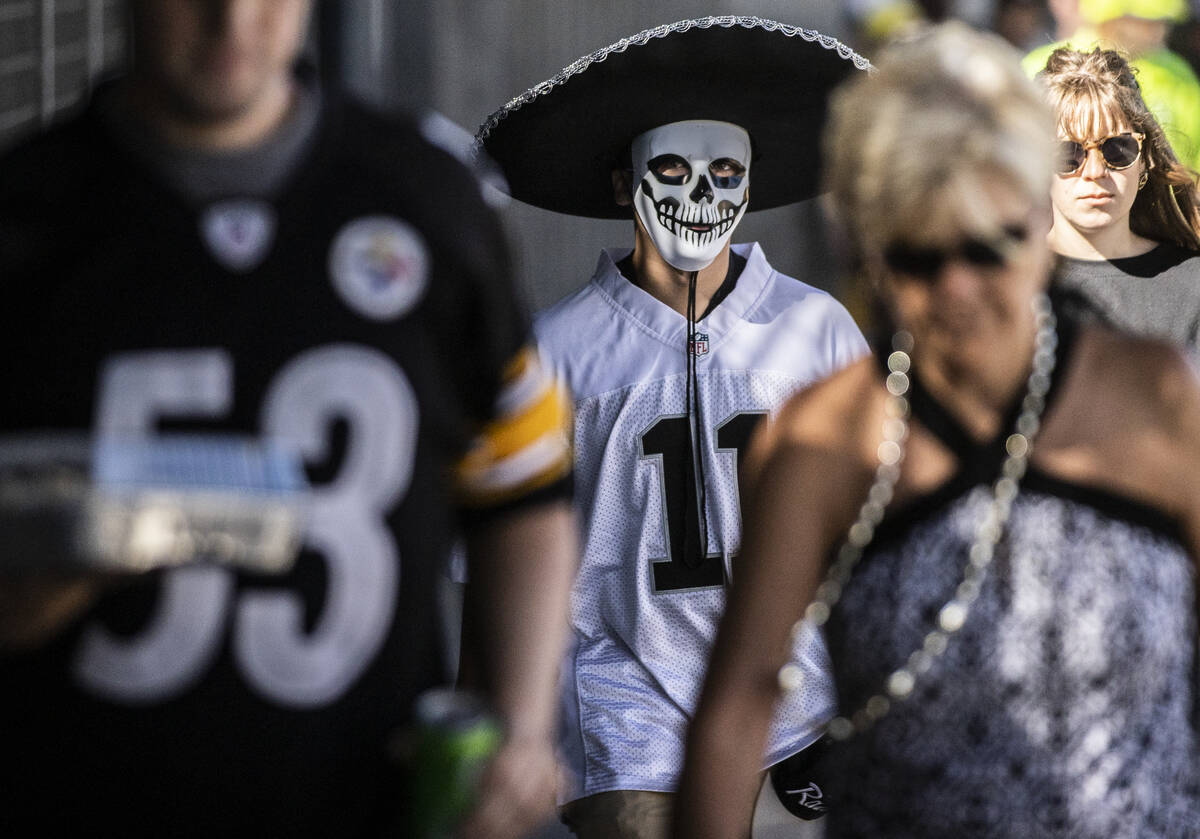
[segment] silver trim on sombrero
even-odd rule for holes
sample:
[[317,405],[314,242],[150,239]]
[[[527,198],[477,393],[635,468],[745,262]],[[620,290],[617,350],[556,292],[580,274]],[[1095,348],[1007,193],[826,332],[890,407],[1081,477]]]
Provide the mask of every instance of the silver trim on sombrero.
[[761,28],[767,31],[778,31],[789,37],[798,37],[836,52],[844,59],[851,60],[859,70],[871,70],[870,61],[836,39],[812,30],[754,16],[737,16],[727,15],[684,20],[651,28],[625,38],[578,59],[555,75],[527,90],[490,115],[480,127],[474,140],[477,152],[499,123],[509,115],[535,99],[546,94],[595,63],[603,61],[611,54],[623,52],[631,46],[641,46],[653,39],[696,28],[706,29],[715,26],[730,28],[737,26],[748,29]]

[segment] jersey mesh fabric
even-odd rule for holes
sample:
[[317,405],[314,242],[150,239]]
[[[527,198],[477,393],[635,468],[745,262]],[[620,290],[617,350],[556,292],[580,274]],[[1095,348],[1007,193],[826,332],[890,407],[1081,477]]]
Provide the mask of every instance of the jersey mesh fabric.
[[[576,403],[576,493],[584,528],[584,556],[571,603],[576,644],[565,671],[566,750],[580,782],[571,798],[617,789],[674,790],[682,764],[685,731],[699,693],[716,624],[725,603],[724,584],[727,570],[736,575],[740,531],[737,465],[753,424],[797,389],[826,376],[861,353],[866,345],[849,315],[829,295],[772,271],[757,246],[738,246],[749,261],[732,293],[698,327],[710,350],[696,359],[700,438],[705,484],[708,561],[695,570],[680,562],[681,520],[672,520],[670,492],[696,492],[681,479],[691,437],[685,397],[685,319],[620,276],[611,255],[604,254],[591,284],[542,316],[535,327],[543,352],[570,386]],[[773,763],[809,744],[830,712],[832,699],[824,648],[815,632],[801,641],[796,654],[810,676],[805,690],[795,692],[780,706],[764,763]]]

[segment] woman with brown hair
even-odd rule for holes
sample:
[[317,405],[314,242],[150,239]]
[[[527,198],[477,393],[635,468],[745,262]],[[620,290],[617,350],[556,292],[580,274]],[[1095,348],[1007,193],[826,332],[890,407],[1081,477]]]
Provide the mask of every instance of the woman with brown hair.
[[1120,52],[1100,49],[1083,52],[1062,47],[1051,54],[1039,78],[1056,113],[1059,155],[1051,192],[1054,222],[1049,235],[1050,246],[1061,258],[1056,285],[1079,292],[1105,319],[1133,331],[1155,335],[1195,348],[1200,341],[1200,203],[1194,174],[1180,164],[1162,129],[1145,104],[1133,70]]

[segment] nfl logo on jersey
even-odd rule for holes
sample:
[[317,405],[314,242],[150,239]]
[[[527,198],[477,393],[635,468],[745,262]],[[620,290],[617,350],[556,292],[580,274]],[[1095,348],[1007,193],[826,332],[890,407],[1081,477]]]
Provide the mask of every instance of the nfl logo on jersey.
[[227,270],[237,273],[243,273],[253,270],[265,259],[273,243],[276,223],[274,209],[262,201],[237,199],[214,204],[205,211],[201,221],[201,231],[211,254]]
[[693,339],[689,340],[688,345],[689,352],[693,355],[698,356],[702,356],[707,354],[709,350],[709,337],[707,333],[695,333]]

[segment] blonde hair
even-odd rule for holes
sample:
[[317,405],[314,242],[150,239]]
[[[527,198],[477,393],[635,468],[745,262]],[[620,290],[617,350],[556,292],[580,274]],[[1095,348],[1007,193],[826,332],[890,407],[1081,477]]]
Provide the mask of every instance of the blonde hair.
[[1060,129],[1069,137],[1078,140],[1098,139],[1122,127],[1145,135],[1141,151],[1149,179],[1134,200],[1129,217],[1130,229],[1140,236],[1158,241],[1168,241],[1193,250],[1200,250],[1200,204],[1194,175],[1180,163],[1161,127],[1144,102],[1134,71],[1118,51],[1097,48],[1089,52],[1061,48],[1054,51],[1038,76],[1055,111]]
[[1047,203],[1053,168],[1054,140],[1053,119],[1041,93],[1020,69],[1018,55],[1002,39],[953,22],[930,28],[912,38],[890,45],[882,54],[875,71],[835,93],[825,140],[826,184],[834,199],[835,211],[861,256],[878,254],[897,239],[921,230],[935,201],[952,201],[966,214],[996,228],[1000,226],[982,185],[999,174],[1026,196],[1033,207]]

